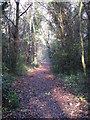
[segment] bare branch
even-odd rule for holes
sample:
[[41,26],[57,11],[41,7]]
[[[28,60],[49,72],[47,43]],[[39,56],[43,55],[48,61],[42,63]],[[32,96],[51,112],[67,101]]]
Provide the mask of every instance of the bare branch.
[[[87,3],[83,2],[84,7],[86,12],[88,16],[89,21],[90,19],[90,10],[88,9],[87,9],[86,4]],[[88,8],[89,8],[90,8],[90,1],[88,4]]]
[[32,6],[32,2],[25,11],[19,15],[19,17],[22,16],[26,11],[27,13],[27,10]]
[[86,13],[88,13],[85,2],[83,2],[83,3]]
[[5,18],[6,18],[15,26],[14,22],[10,19],[4,14],[3,14]]
[[76,13],[70,21],[71,22],[67,24],[68,27],[71,23],[71,26],[73,21],[77,16],[78,18],[78,13]]

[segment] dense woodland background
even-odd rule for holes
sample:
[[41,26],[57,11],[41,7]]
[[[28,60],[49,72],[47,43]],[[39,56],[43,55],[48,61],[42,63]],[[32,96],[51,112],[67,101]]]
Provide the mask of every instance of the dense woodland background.
[[[76,93],[75,94],[81,98],[83,96],[86,100],[90,101],[88,99],[88,95],[89,81],[89,77],[90,69],[89,71],[90,63],[89,61],[90,55],[88,54],[90,50],[88,44],[90,37],[90,2],[81,2],[77,3],[65,2],[51,2],[47,3],[41,2],[34,2],[34,0],[31,3],[29,0],[25,2],[25,4],[21,4],[20,0],[14,0],[12,4],[11,0],[8,2],[2,2],[0,3],[0,7],[2,7],[2,13],[1,18],[2,24],[1,28],[2,36],[2,92],[3,112],[18,106],[19,102],[20,102],[17,96],[15,91],[12,91],[11,86],[12,84],[19,76],[27,74],[27,73],[29,69],[33,69],[37,67],[39,67],[41,62],[49,62],[52,71],[55,76],[60,78],[65,82],[66,86],[67,87],[71,87],[70,86],[76,89]],[[83,90],[85,90],[84,92],[83,94]]]

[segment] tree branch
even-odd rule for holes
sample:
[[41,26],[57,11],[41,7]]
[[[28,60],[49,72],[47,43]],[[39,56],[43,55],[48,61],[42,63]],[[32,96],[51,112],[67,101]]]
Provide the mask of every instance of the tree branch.
[[85,2],[83,2],[83,3],[86,13],[88,13]]
[[88,10],[84,1],[83,4],[86,12],[88,16],[89,21],[90,19],[90,1],[88,4]]
[[6,18],[15,26],[14,22],[10,19],[4,14],[3,14],[5,18]]
[[70,23],[66,24],[69,26],[71,23],[71,26],[73,21],[77,16],[78,18],[78,13],[76,13],[73,17],[72,19],[71,17]]
[[22,16],[26,11],[27,13],[27,10],[32,6],[32,2],[25,11],[19,15],[19,17]]

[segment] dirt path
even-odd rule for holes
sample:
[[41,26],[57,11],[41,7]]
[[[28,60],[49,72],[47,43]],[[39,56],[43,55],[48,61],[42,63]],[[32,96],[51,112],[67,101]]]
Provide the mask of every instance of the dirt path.
[[55,78],[50,70],[50,67],[48,63],[43,63],[41,64],[43,65],[38,68],[27,74],[29,75],[20,77],[20,79],[13,84],[13,89],[15,89],[16,90],[21,102],[20,103],[19,107],[14,113],[13,111],[13,116],[17,118],[31,118],[29,117],[38,118],[60,118],[81,117],[82,113],[82,109],[80,108],[81,104],[78,98],[74,95],[73,95],[65,90],[61,85],[60,80],[55,79]]

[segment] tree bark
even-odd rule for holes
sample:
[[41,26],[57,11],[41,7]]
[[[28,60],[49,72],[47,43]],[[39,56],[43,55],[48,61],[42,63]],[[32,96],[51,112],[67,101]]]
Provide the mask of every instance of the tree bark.
[[60,34],[62,41],[61,39],[62,46],[63,48],[66,44],[66,42],[64,36],[64,31],[63,18],[61,9],[60,7],[59,17],[58,15],[58,20],[60,24],[61,30],[61,34]]
[[35,16],[35,10],[34,6],[35,8],[34,4],[34,0],[33,1],[33,37],[34,41],[33,39],[34,45],[34,63],[37,64],[37,49],[36,36],[35,23],[34,24]]
[[18,30],[19,18],[19,2],[16,2],[16,19],[15,32],[14,45],[14,50],[17,55],[18,47]]
[[32,18],[30,18],[30,25],[29,29],[30,27],[29,32],[29,47],[27,59],[27,62],[31,63],[32,61]]
[[[7,24],[8,22],[8,32],[9,36],[8,41],[8,54],[9,66],[11,69],[11,55],[12,57],[11,52],[12,52],[11,43],[11,32],[10,21],[8,20]],[[10,14],[11,8],[11,7],[10,5],[9,14],[9,20],[11,16]]]
[[80,2],[79,15],[80,27],[80,34],[81,46],[82,58],[82,64],[84,73],[84,77],[86,81],[86,65],[85,60],[84,49],[84,45],[82,33],[82,28],[81,15],[82,10],[83,6],[83,4],[84,3]]
[[19,2],[16,2],[16,23],[14,33],[15,31],[14,36],[14,67],[16,68],[17,59],[18,55],[18,34],[19,30],[18,32],[19,19]]
[[33,32],[34,38],[33,36],[34,40],[34,63],[37,64],[37,46],[36,37],[36,33],[35,29],[34,20],[33,21]]

